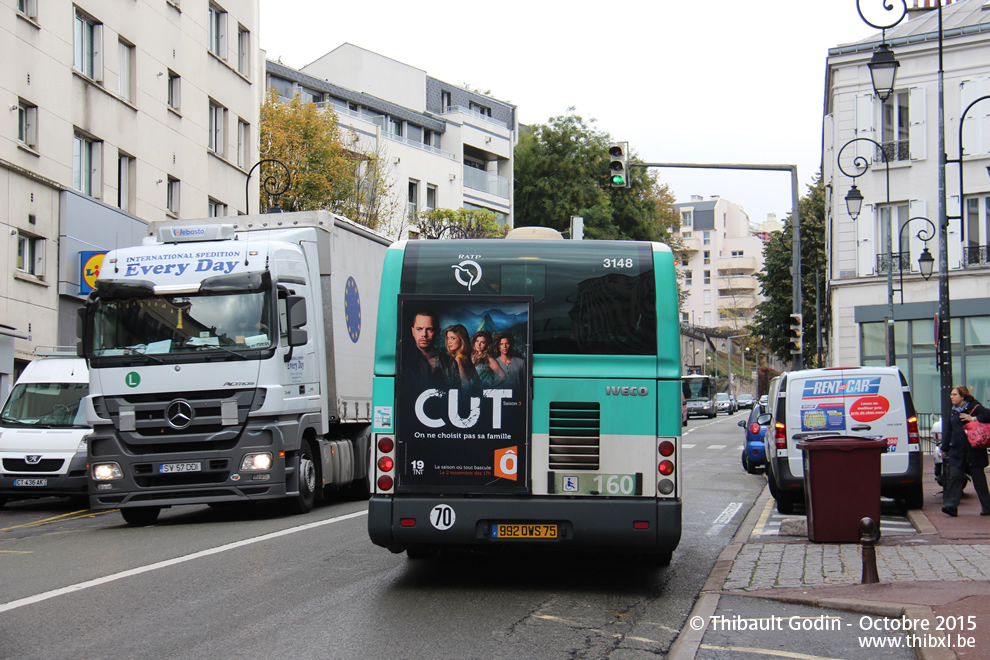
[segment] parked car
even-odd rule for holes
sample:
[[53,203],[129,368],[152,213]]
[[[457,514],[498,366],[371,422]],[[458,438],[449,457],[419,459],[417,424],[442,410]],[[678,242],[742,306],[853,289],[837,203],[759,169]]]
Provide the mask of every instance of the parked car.
[[716,393],[716,411],[719,413],[724,412],[731,415],[736,411],[734,403],[732,399],[728,393]]
[[772,417],[767,413],[763,413],[758,406],[752,409],[747,420],[740,420],[737,424],[745,430],[745,438],[742,450],[742,466],[750,474],[756,473],[758,468],[765,468],[766,456],[764,438]]
[[909,385],[898,367],[845,367],[802,370],[785,373],[771,381],[768,413],[772,415],[770,426],[774,431],[765,435],[768,485],[781,513],[792,514],[796,503],[804,499],[803,452],[796,446],[800,441],[823,436],[843,436],[884,440],[887,449],[881,456],[881,496],[901,500],[908,509],[919,509],[923,506],[922,461],[918,423]]
[[750,394],[740,394],[737,398],[737,402],[739,409],[744,408],[752,410],[756,407],[756,401],[754,396]]
[[768,395],[765,394],[760,396],[759,400],[759,404],[765,408],[767,408],[766,407],[768,403]]

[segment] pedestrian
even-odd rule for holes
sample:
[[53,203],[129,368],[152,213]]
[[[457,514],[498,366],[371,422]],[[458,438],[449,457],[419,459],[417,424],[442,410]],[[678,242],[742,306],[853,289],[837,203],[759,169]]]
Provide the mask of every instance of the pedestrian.
[[957,516],[959,502],[967,480],[967,474],[971,479],[981,504],[981,515],[990,517],[990,492],[984,470],[990,463],[986,449],[976,449],[971,446],[965,432],[965,425],[974,420],[983,423],[990,423],[990,412],[976,400],[965,385],[957,385],[952,388],[950,395],[952,411],[949,417],[947,431],[943,433],[941,448],[943,455],[943,471],[948,469],[948,481],[943,493],[943,503],[942,512],[953,517]]

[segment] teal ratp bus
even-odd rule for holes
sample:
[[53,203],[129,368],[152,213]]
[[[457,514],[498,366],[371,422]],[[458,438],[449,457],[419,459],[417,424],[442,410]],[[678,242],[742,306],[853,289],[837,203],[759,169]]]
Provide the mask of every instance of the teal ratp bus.
[[371,541],[392,551],[420,557],[444,546],[502,548],[519,545],[544,549],[632,552],[667,564],[681,537],[681,369],[677,296],[673,255],[666,245],[644,241],[478,240],[400,241],[386,251],[377,330],[373,400],[373,446],[369,530]]

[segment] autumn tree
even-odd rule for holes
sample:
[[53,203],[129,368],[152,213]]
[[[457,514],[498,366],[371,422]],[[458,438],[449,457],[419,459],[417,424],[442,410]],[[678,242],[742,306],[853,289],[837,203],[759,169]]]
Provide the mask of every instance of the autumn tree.
[[486,209],[459,209],[435,209],[417,214],[416,219],[421,238],[428,239],[457,238],[503,238],[509,229],[497,221],[496,213]]
[[[830,311],[826,296],[827,258],[825,247],[825,191],[821,173],[818,173],[806,196],[799,199],[802,274],[801,281],[803,327],[803,352],[804,366],[812,366],[816,360],[817,344],[817,321],[822,324],[823,338],[827,340],[827,330],[830,326]],[[787,216],[783,231],[774,233],[764,246],[764,270],[757,275],[765,301],[758,305],[751,328],[759,341],[781,359],[787,361],[792,359],[787,333],[793,300],[792,250],[793,234],[792,216]],[[822,319],[816,319],[816,271],[819,275]]]

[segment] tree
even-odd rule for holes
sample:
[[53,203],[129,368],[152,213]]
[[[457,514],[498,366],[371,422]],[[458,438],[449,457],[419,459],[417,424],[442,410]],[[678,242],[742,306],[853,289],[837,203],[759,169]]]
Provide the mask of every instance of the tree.
[[591,239],[645,240],[666,240],[679,219],[673,208],[673,197],[665,184],[659,184],[656,174],[642,167],[630,168],[631,188],[614,188],[610,184],[608,148],[610,136],[593,128],[571,109],[567,114],[551,118],[547,124],[531,126],[521,136],[515,152],[514,191],[515,226],[548,226],[565,232],[569,227],[571,215],[584,217],[586,236]]
[[[792,357],[786,331],[793,308],[792,273],[792,248],[793,234],[792,217],[785,219],[783,231],[773,234],[764,246],[764,271],[757,275],[765,300],[757,308],[751,328],[760,341],[782,360],[789,361]],[[802,281],[803,347],[804,366],[812,366],[816,360],[817,345],[815,272],[819,274],[822,298],[821,305],[823,337],[830,324],[830,312],[827,303],[827,257],[825,249],[825,201],[823,180],[820,171],[805,197],[800,199]]]
[[458,238],[503,238],[508,230],[507,226],[498,223],[496,213],[485,209],[437,209],[419,213],[416,217],[421,237],[425,239]]
[[[314,103],[304,103],[298,94],[288,103],[283,103],[272,87],[261,110],[260,137],[263,159],[276,159],[288,167],[292,182],[279,201],[284,210],[299,211],[325,209],[348,217],[373,228],[386,224],[399,208],[398,202],[392,195],[386,167],[387,158],[376,152],[365,153],[345,145],[335,112],[331,108],[318,109]],[[284,181],[284,171],[276,164],[262,163],[261,180]],[[263,184],[260,208],[266,213],[271,201]],[[359,141],[353,132],[347,144],[356,145]]]

